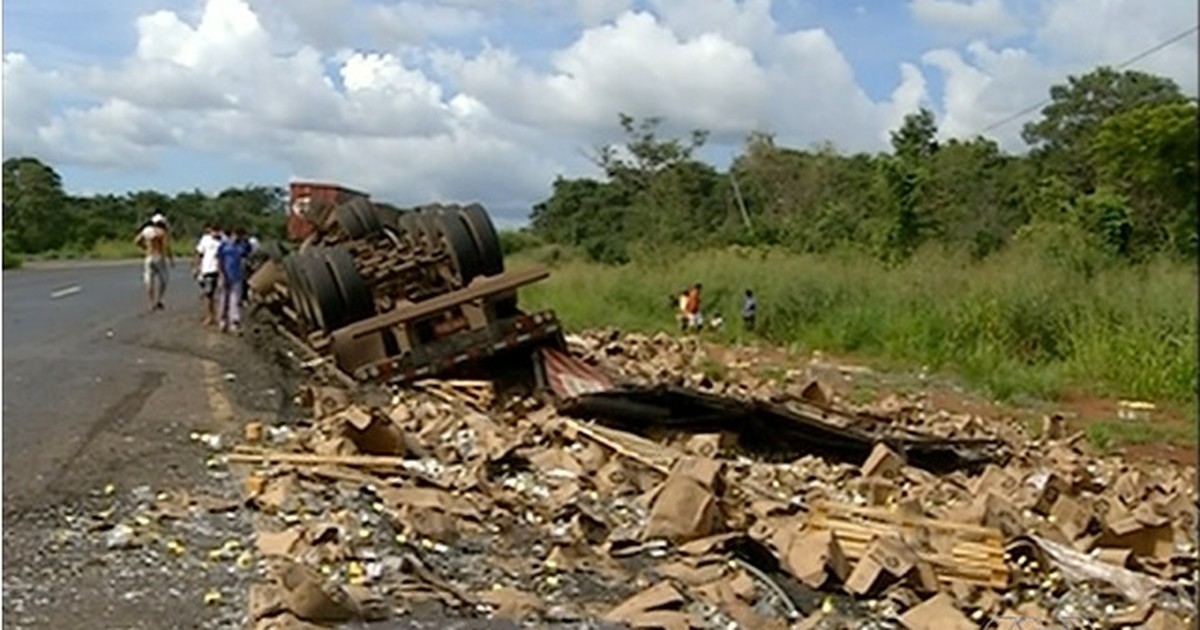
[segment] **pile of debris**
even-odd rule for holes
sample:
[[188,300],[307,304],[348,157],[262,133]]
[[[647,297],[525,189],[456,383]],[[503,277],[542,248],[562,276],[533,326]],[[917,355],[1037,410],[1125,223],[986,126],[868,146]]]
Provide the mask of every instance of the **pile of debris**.
[[618,336],[607,332],[571,339],[575,353],[626,386],[555,406],[530,395],[501,395],[486,381],[430,381],[397,393],[385,404],[366,404],[335,387],[312,385],[301,393],[313,419],[299,427],[246,426],[245,441],[224,458],[245,474],[244,488],[257,530],[257,550],[270,578],[251,590],[250,614],[258,628],[284,628],[404,615],[491,615],[533,622],[601,621],[638,627],[689,628],[1016,628],[1023,619],[1072,627],[1189,628],[1195,621],[1196,532],[1195,470],[1089,454],[1077,437],[1054,433],[1032,441],[1019,425],[941,414],[917,414],[904,404],[867,414],[840,406],[819,384],[791,387],[731,372],[720,382],[698,370],[701,348],[665,337]]

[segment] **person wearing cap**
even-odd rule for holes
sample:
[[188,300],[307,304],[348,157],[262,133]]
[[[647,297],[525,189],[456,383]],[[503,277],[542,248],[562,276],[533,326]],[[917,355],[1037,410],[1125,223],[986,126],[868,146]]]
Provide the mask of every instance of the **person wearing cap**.
[[163,309],[163,298],[168,282],[168,266],[174,266],[174,260],[171,252],[170,233],[165,216],[156,212],[137,234],[134,240],[135,244],[142,248],[145,254],[143,270],[143,281],[146,287],[150,310]]

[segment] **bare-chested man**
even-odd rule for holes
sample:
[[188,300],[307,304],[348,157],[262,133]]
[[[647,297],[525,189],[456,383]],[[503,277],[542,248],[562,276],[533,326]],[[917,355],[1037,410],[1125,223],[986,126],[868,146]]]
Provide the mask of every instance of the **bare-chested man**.
[[168,282],[168,264],[174,267],[174,260],[171,251],[170,234],[165,217],[157,212],[135,237],[134,242],[143,248],[145,254],[143,274],[143,280],[146,287],[149,301],[149,310],[164,309],[162,300]]

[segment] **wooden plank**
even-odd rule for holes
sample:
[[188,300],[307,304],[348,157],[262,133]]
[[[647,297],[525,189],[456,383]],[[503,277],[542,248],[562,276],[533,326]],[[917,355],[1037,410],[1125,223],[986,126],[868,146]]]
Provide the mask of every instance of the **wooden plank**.
[[[856,523],[833,519],[818,513],[811,518],[810,525],[823,527],[827,529],[834,529],[840,534],[852,532],[857,535],[874,536],[895,532],[895,528],[883,525]],[[956,540],[954,547],[978,553],[994,554],[1003,557],[1005,552],[1000,544],[990,544],[967,541]]]
[[820,502],[814,506],[814,511],[823,511],[831,515],[840,513],[882,520],[890,523],[912,527],[924,527],[935,529],[945,530],[964,535],[971,535],[1003,541],[1003,534],[997,529],[976,525],[924,518],[913,517],[897,512],[893,512],[883,508],[863,507],[827,502]]

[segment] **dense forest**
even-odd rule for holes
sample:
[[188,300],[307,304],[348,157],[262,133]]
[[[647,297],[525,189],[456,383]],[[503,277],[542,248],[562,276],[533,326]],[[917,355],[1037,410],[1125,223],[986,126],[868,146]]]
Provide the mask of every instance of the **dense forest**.
[[619,116],[628,140],[623,145],[598,147],[590,157],[603,170],[604,178],[557,179],[551,197],[535,206],[525,238],[508,238],[511,248],[539,241],[571,246],[595,261],[618,264],[649,255],[736,244],[773,246],[803,253],[819,253],[835,249],[859,249],[890,263],[906,259],[921,247],[940,246],[983,259],[1017,239],[1040,239],[1050,246],[1070,246],[1134,262],[1160,253],[1189,258],[1197,253],[1197,103],[1169,79],[1138,72],[1102,67],[1051,88],[1047,106],[1021,132],[1030,149],[1023,155],[1008,154],[986,137],[939,141],[936,117],[926,109],[909,114],[892,134],[890,153],[844,155],[828,144],[809,149],[783,148],[769,133],[752,133],[726,173],[693,157],[708,137],[701,129],[682,139],[660,135],[662,119]]

